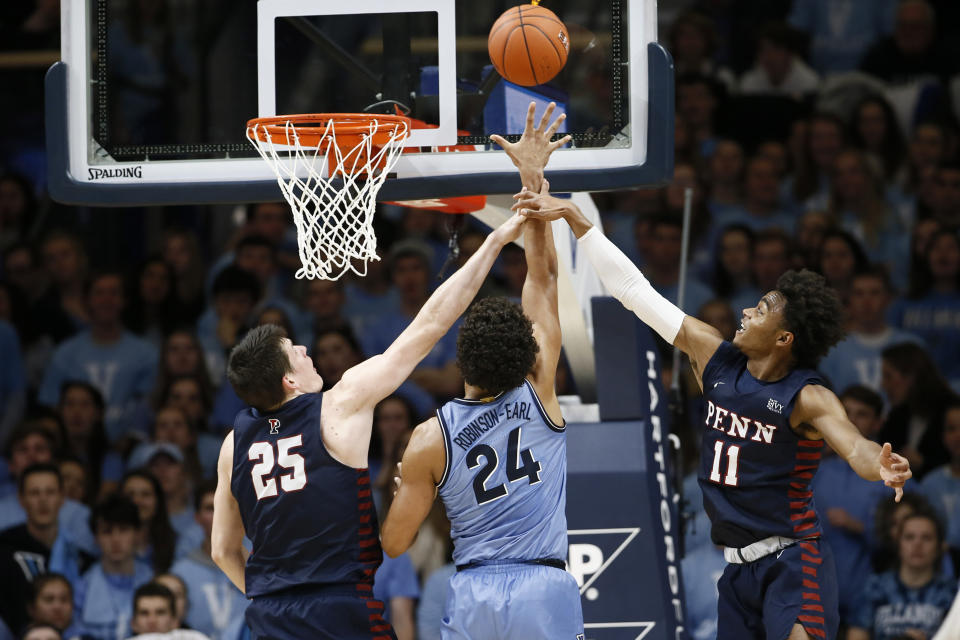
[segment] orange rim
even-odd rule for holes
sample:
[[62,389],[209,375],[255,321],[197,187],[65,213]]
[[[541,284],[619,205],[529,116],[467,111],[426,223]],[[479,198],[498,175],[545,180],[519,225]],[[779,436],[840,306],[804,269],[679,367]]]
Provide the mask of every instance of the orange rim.
[[[323,140],[330,123],[334,124],[336,137],[343,140],[334,142],[342,149],[353,148],[359,141],[358,136],[372,135],[373,145],[381,146],[390,141],[403,126],[409,131],[412,123],[411,119],[405,116],[384,114],[344,113],[328,113],[326,114],[300,114],[255,118],[247,122],[248,130],[252,129],[255,137],[261,142],[268,142],[268,136],[275,138],[286,138],[287,126],[292,126],[298,135],[301,146],[315,147]],[[376,124],[375,128],[371,133],[371,124]]]

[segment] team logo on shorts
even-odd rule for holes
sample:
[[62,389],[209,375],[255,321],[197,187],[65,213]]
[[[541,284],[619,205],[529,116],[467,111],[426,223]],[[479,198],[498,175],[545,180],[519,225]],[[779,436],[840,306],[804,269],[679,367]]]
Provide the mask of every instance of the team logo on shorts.
[[279,434],[280,420],[273,418],[267,420],[270,427],[270,434]]

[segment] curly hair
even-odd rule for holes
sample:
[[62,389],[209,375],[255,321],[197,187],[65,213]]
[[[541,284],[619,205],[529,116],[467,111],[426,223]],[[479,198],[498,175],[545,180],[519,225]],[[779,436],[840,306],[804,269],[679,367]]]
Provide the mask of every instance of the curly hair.
[[518,387],[534,366],[539,348],[533,334],[532,324],[519,305],[503,297],[485,298],[474,304],[468,312],[460,329],[457,342],[457,364],[466,382],[488,393],[495,394]]
[[843,313],[839,298],[834,290],[828,287],[823,276],[805,269],[800,271],[790,270],[779,277],[776,288],[784,297],[786,301],[783,313],[785,328],[794,335],[792,353],[797,366],[803,368],[815,368],[821,359],[845,334],[842,324]]

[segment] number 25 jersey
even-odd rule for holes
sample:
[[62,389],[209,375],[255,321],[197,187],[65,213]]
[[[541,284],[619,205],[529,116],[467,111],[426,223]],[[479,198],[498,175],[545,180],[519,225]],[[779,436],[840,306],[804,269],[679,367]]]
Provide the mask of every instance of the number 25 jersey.
[[454,399],[437,410],[446,446],[446,469],[437,489],[450,519],[455,563],[459,565],[494,559],[534,560],[544,558],[565,559],[567,554],[566,499],[566,435],[564,427],[552,424],[530,383],[526,379],[521,386],[503,393],[489,401]]
[[253,548],[245,568],[246,596],[253,597],[303,585],[356,584],[359,596],[370,595],[375,571],[382,560],[377,519],[373,508],[368,470],[349,467],[334,459],[323,445],[320,422],[322,395],[304,394],[286,402],[278,411],[261,413],[251,408],[242,411],[235,420],[233,466],[231,489],[237,501],[247,536],[251,539]]
[[700,467],[698,480],[702,490],[704,507],[712,523],[711,536],[714,543],[730,547],[743,547],[767,537],[808,538],[819,536],[821,532],[810,485],[820,462],[823,441],[802,439],[790,426],[790,416],[797,396],[805,385],[825,383],[814,370],[796,369],[780,380],[769,382],[755,379],[747,369],[747,357],[729,342],[723,342],[704,368],[702,377],[705,405]]

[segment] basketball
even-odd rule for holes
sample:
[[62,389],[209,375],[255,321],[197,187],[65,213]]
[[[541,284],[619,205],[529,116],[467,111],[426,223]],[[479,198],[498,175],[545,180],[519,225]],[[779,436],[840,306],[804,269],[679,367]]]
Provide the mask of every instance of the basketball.
[[523,86],[536,86],[550,81],[564,68],[569,50],[569,36],[565,26],[551,10],[533,4],[515,6],[503,13],[493,25],[488,37],[488,51],[492,63],[500,75],[511,83]]

